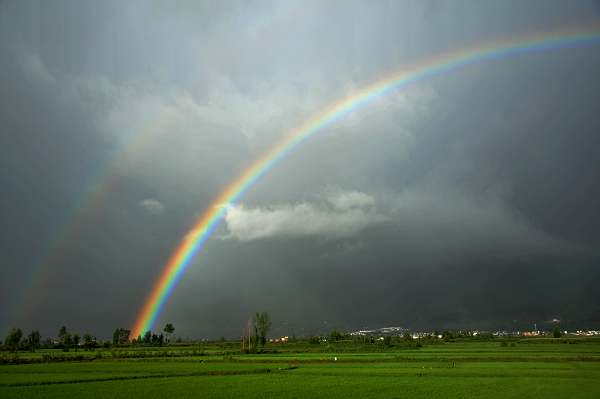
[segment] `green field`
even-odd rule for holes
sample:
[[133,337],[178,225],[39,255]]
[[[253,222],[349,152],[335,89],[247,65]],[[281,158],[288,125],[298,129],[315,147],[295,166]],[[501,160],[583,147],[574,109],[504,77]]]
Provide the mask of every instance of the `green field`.
[[[235,354],[234,344],[157,348],[127,348],[89,352],[53,353],[67,357],[85,355],[86,360],[4,365],[0,366],[0,398],[142,398],[167,397],[198,398],[276,397],[293,398],[313,397],[346,398],[351,397],[372,398],[600,398],[600,340],[515,340],[513,345],[502,345],[496,341],[483,342],[471,341],[450,342],[413,347],[385,347],[348,344],[328,345],[288,344],[267,346],[267,353],[251,355]],[[20,353],[19,357],[33,360],[50,351],[41,351],[34,354]]]

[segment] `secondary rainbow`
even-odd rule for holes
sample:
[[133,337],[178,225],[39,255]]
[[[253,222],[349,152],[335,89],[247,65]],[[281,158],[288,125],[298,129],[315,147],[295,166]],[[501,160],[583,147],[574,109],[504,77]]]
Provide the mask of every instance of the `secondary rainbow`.
[[254,184],[299,145],[310,137],[349,113],[376,98],[415,82],[455,70],[466,66],[508,57],[544,51],[600,44],[600,28],[596,26],[591,28],[555,31],[495,41],[478,46],[442,54],[392,74],[369,85],[352,95],[330,106],[287,134],[274,146],[236,178],[214,201],[196,221],[168,261],[139,313],[132,331],[132,337],[136,337],[151,329],[165,304],[195,255],[203,246],[225,215],[229,206],[236,203]]

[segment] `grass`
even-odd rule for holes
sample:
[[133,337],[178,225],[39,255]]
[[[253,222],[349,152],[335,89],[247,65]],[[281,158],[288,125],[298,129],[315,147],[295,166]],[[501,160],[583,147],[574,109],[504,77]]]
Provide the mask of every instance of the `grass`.
[[[349,397],[432,398],[546,398],[551,397],[600,398],[600,341],[580,341],[576,344],[540,340],[518,342],[515,346],[502,346],[497,342],[463,341],[432,345],[409,349],[400,346],[387,348],[359,346],[363,352],[358,352],[349,343],[334,345],[287,344],[269,347],[270,353],[254,355],[233,355],[233,348],[226,345],[205,346],[200,352],[197,347],[174,347],[157,349],[150,357],[141,349],[136,349],[142,357],[113,357],[110,351],[103,351],[100,360],[8,365],[0,366],[0,398],[95,398],[212,397],[216,398],[265,397],[299,398],[314,397],[345,398]],[[21,353],[23,357],[40,355]]]

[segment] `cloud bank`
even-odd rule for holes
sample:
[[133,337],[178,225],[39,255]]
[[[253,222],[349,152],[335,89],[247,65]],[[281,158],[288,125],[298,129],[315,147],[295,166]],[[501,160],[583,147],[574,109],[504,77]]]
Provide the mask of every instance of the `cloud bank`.
[[338,191],[329,193],[316,202],[304,202],[293,204],[282,204],[269,207],[261,207],[249,208],[243,205],[229,207],[225,218],[226,226],[229,233],[228,237],[237,239],[241,241],[249,241],[274,237],[287,237],[320,236],[328,238],[336,238],[352,236],[369,227],[385,221],[387,217],[378,212],[373,197],[359,191]]

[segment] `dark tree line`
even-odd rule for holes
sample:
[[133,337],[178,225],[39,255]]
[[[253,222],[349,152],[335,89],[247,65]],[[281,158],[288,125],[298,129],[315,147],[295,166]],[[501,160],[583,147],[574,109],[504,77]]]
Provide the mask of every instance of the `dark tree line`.
[[[68,330],[66,326],[61,326],[55,339],[47,338],[43,340],[38,330],[33,330],[26,337],[20,328],[12,328],[5,338],[3,348],[10,351],[25,350],[34,351],[41,348],[52,349],[62,349],[65,351],[72,349],[78,350],[80,348],[87,350],[99,347],[110,347],[111,345],[125,345],[136,344],[160,346],[170,341],[175,329],[172,323],[167,323],[163,329],[164,333],[154,333],[147,331],[144,335],[137,338],[130,339],[131,331],[124,328],[118,328],[113,332],[112,341],[99,342],[91,333],[87,332],[81,336],[77,333]],[[0,340],[0,347],[2,343]]]
[[139,336],[130,340],[129,341],[130,330],[118,329],[115,331],[115,335],[118,330],[123,330],[123,337],[126,333],[128,338],[121,343],[129,343],[136,345],[144,345],[161,346],[165,344],[170,342],[172,334],[175,332],[175,328],[172,323],[167,323],[163,329],[164,335],[162,332],[158,333],[154,333],[149,330],[145,332],[143,336]]
[[72,348],[76,349],[81,347],[85,349],[89,350],[97,346],[96,338],[87,332],[83,336],[83,341],[78,333],[69,332],[65,326],[62,326],[58,332],[57,340],[53,340],[49,338],[42,340],[41,333],[37,330],[32,330],[26,337],[20,328],[12,328],[5,339],[4,348],[11,351],[24,350],[29,350],[33,352],[41,348],[47,348],[68,350]]

